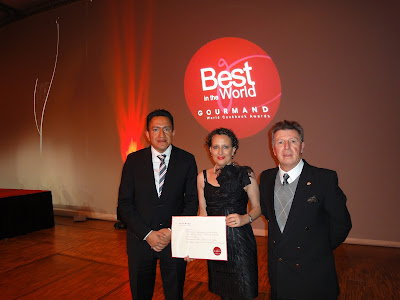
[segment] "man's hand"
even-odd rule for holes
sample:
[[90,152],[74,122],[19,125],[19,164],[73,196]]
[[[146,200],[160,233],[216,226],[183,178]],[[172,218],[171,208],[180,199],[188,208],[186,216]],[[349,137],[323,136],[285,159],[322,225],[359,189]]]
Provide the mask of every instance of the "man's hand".
[[164,228],[158,231],[152,231],[146,239],[146,240],[151,247],[154,251],[159,252],[163,250],[170,242],[171,234],[169,229]]
[[168,242],[168,244],[171,240],[171,230],[167,228],[162,228],[164,229],[160,229],[158,232],[162,233],[165,237]]

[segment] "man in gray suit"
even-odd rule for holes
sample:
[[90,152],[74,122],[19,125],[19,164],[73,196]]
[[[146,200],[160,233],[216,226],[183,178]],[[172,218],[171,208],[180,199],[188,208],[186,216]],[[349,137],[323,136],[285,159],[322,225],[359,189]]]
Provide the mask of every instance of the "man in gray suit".
[[304,132],[299,123],[287,120],[276,123],[272,128],[272,146],[273,152],[279,162],[279,167],[263,171],[260,178],[260,200],[263,213],[268,221],[268,274],[271,286],[271,299],[338,299],[339,289],[333,252],[346,238],[352,226],[350,217],[346,204],[346,197],[338,185],[338,178],[335,171],[315,167],[308,164],[302,157],[304,146]]

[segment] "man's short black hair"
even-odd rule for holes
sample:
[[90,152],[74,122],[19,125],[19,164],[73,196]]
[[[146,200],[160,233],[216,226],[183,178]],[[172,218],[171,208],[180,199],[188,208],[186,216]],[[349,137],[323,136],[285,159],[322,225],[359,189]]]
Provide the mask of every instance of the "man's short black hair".
[[150,122],[154,117],[161,116],[169,118],[170,122],[171,122],[172,130],[174,130],[174,124],[173,117],[167,110],[161,109],[157,109],[148,114],[147,119],[147,131],[149,131],[149,126]]

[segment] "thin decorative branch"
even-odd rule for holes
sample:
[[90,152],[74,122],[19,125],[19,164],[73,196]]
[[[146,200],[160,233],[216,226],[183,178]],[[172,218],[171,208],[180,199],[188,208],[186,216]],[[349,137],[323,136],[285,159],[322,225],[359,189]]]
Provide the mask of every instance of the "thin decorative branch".
[[42,144],[43,128],[44,116],[45,110],[49,95],[52,84],[55,74],[58,59],[59,47],[59,25],[58,20],[56,20],[57,28],[57,44],[55,61],[52,75],[50,83],[47,92],[42,110],[40,125],[40,129],[37,121],[36,110],[36,93],[37,89],[38,77],[36,80],[34,92],[34,114],[36,127],[40,136],[40,153],[42,153]]

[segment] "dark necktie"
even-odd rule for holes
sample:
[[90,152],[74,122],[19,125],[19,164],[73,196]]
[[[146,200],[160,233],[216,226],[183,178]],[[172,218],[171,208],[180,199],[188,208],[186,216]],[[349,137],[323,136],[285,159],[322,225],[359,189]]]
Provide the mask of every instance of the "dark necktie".
[[286,173],[284,173],[283,178],[283,186],[290,184],[288,183],[288,179],[290,176]]

